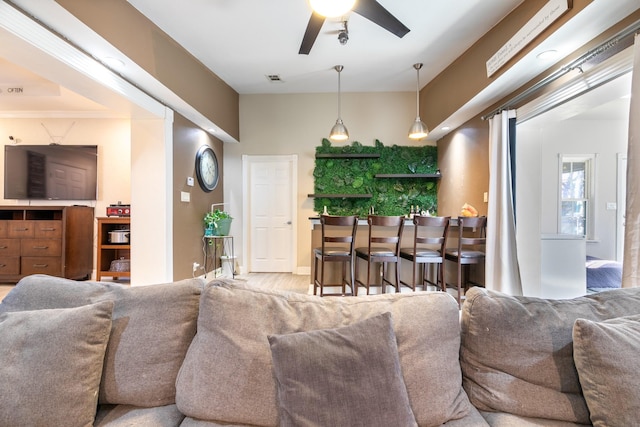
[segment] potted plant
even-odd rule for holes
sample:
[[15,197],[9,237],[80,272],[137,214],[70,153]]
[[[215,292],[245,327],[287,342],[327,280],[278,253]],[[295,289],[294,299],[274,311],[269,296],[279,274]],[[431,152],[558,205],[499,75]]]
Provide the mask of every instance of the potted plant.
[[232,220],[233,219],[228,212],[215,209],[215,210],[207,212],[204,217],[205,231],[205,236],[225,236],[229,234],[229,232]]

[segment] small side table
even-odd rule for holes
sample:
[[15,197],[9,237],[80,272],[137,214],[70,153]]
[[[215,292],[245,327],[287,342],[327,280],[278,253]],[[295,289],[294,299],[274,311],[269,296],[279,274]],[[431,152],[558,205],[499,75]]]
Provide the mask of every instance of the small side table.
[[[227,259],[231,264],[232,277],[235,278],[235,260],[233,236],[227,235],[229,236],[204,236],[205,244],[205,251],[204,268],[205,272],[204,276],[206,279],[208,270],[207,266],[211,249],[209,248],[213,247],[213,256],[214,278],[218,276],[215,273],[216,261],[218,258],[218,243],[221,242],[221,257],[226,255]],[[221,269],[224,262],[221,259]]]

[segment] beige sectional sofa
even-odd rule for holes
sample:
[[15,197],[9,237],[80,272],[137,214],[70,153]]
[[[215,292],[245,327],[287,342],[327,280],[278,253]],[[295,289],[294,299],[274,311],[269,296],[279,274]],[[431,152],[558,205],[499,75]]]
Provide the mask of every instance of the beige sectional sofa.
[[[523,426],[630,425],[638,424],[638,363],[632,356],[640,340],[640,289],[616,290],[577,299],[555,301],[509,296],[475,287],[468,292],[461,314],[453,297],[437,291],[340,298],[327,298],[252,289],[240,281],[217,280],[208,284],[199,279],[139,287],[97,282],[81,282],[41,275],[25,277],[0,304],[0,425],[64,426],[275,426],[314,425],[337,426]],[[616,393],[629,393],[623,400]]]

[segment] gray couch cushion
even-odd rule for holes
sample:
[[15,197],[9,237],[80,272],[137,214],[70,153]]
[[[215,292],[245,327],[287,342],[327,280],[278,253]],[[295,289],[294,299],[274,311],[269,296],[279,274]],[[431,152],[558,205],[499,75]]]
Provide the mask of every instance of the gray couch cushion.
[[111,326],[112,301],[74,308],[0,313],[0,426],[91,426],[94,421],[98,390],[105,352]]
[[451,419],[464,417],[470,409],[468,400],[461,386],[462,381],[458,358],[459,346],[459,316],[456,302],[451,296],[441,293],[391,294],[353,298],[323,298],[299,294],[280,293],[221,286],[207,286],[203,292],[198,320],[198,332],[190,348],[178,376],[176,402],[181,411],[191,418],[227,423],[273,426],[277,424],[276,386],[274,381],[268,335],[341,327],[389,311],[393,318],[400,363],[413,412],[419,425],[439,425]]
[[410,405],[399,362],[395,335],[390,314],[385,313],[343,327],[269,336],[277,388],[280,427],[307,425],[314,426],[360,425],[372,427],[405,426],[417,426]]
[[572,331],[575,320],[579,318],[599,320],[640,313],[640,288],[614,290],[569,300],[548,300],[530,297],[515,297],[476,287],[468,291],[462,310],[461,365],[464,374],[463,383],[471,401],[480,410],[502,412],[533,418],[543,418],[585,424],[590,424],[589,413],[583,396],[573,358]]
[[96,299],[115,301],[111,337],[106,351],[104,371],[100,387],[100,403],[123,404],[144,407],[160,406],[175,403],[175,380],[187,350],[196,332],[197,316],[202,283],[199,279],[190,279],[172,283],[134,287],[122,289],[113,289]]
[[122,404],[144,407],[160,406],[175,403],[175,379],[190,343],[195,333],[200,294],[204,281],[200,279],[188,279],[171,283],[142,286],[129,286],[99,282],[77,281],[44,275],[34,275],[23,278],[0,305],[6,311],[77,307],[94,302],[107,300],[115,302],[112,329],[105,359],[103,376],[100,386],[99,403]]
[[573,327],[574,350],[574,358],[585,398],[589,407],[591,421],[595,427],[640,425],[640,315],[607,320],[603,322],[596,322],[584,319],[578,319]]
[[97,413],[93,427],[141,427],[145,426],[160,427],[176,427],[180,426],[185,416],[179,412],[175,404],[149,408],[144,408],[127,405],[101,405]]

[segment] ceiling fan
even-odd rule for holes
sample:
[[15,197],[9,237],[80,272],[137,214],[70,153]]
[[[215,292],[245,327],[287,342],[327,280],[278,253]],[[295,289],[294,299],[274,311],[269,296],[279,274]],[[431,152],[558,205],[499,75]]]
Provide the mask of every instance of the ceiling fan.
[[[400,38],[407,34],[410,30],[381,5],[375,0],[357,0],[352,10],[367,19],[392,33]],[[326,18],[325,16],[321,15],[314,11],[311,16],[308,24],[300,47],[299,54],[308,55],[317,37]]]

